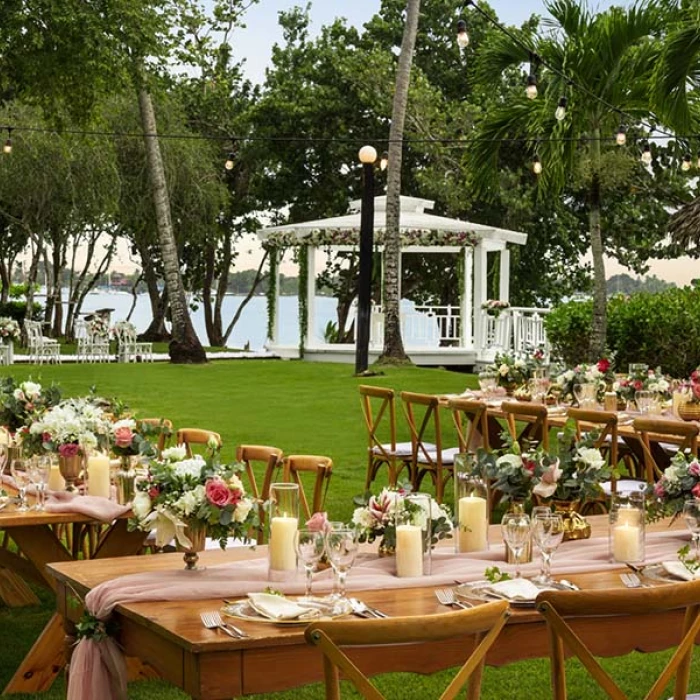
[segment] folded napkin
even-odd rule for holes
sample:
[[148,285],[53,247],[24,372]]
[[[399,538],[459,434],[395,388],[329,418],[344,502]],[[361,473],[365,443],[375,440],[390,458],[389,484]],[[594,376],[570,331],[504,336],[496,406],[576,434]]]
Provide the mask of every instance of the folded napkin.
[[515,579],[501,581],[483,587],[481,590],[507,600],[524,602],[527,601],[534,601],[538,594],[543,590],[549,590],[545,587],[539,587],[526,578],[517,578]]
[[121,505],[104,497],[77,495],[71,492],[51,491],[48,496],[45,508],[46,512],[61,513],[79,513],[104,522],[110,522],[130,511],[130,505]]
[[687,568],[681,561],[677,560],[673,561],[663,561],[662,566],[666,572],[675,577],[685,581],[692,581],[700,578],[700,571],[694,573]]
[[274,620],[284,620],[305,619],[320,616],[320,611],[317,606],[303,605],[290,600],[282,596],[278,595],[263,593],[249,593],[248,597],[250,604],[257,613],[267,618]]

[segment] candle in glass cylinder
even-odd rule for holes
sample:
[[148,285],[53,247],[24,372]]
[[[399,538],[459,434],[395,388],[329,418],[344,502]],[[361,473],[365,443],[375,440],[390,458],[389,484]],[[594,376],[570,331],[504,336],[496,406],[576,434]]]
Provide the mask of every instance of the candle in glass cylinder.
[[88,457],[87,469],[88,477],[88,494],[92,496],[98,496],[106,498],[110,498],[111,493],[110,474],[110,461],[108,456],[102,453],[97,452],[92,454]]
[[629,505],[621,505],[617,512],[617,518],[616,525],[623,525],[638,526],[640,523],[640,516],[641,512],[640,510]]
[[270,535],[269,548],[270,556],[269,560],[270,568],[277,571],[293,571],[297,569],[297,564],[295,542],[295,537],[298,526],[298,522],[297,518],[281,516],[277,516],[272,518],[270,522]]
[[481,551],[487,549],[488,534],[487,527],[487,500],[477,496],[467,496],[459,499],[458,508],[458,519],[459,525],[458,536],[459,552]]
[[421,527],[413,525],[400,525],[396,527],[396,558],[397,576],[402,577],[423,576],[423,554],[422,531]]
[[638,561],[643,558],[641,539],[641,532],[638,526],[625,523],[614,526],[612,534],[612,551],[614,560],[618,562],[629,562]]
[[50,471],[47,483],[47,489],[53,491],[61,491],[65,490],[65,480],[60,473],[59,464],[57,463],[51,463]]

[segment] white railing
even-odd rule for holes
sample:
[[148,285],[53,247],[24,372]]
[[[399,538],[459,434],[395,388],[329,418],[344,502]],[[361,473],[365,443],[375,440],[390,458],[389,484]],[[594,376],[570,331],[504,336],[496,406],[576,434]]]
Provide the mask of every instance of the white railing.
[[[451,306],[442,306],[422,305],[407,309],[401,308],[401,330],[403,339],[407,346],[459,346],[461,342],[461,320],[459,307]],[[379,305],[372,307],[370,338],[370,346],[378,347],[383,345],[384,323],[384,315]]]
[[512,307],[501,312],[499,316],[491,316],[483,310],[482,319],[481,349],[486,351],[501,352],[517,355],[530,355],[535,350],[540,348],[549,356],[549,346],[544,326],[544,317],[550,309],[521,307]]

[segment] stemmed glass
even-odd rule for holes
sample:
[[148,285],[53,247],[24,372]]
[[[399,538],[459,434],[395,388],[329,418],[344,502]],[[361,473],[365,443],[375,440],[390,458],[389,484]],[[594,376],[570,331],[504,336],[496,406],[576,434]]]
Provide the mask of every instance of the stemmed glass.
[[47,455],[42,455],[38,456],[34,456],[29,463],[29,476],[36,489],[37,497],[35,506],[35,510],[43,510],[45,506],[46,492],[46,486],[50,474],[51,464],[51,457]]
[[332,595],[339,600],[344,600],[346,596],[346,580],[347,574],[354,562],[358,549],[357,532],[352,528],[330,529],[326,534],[325,543],[326,553],[337,578],[338,591]]
[[539,549],[542,557],[542,564],[541,573],[532,580],[539,583],[552,583],[551,570],[551,559],[553,554],[563,539],[564,533],[564,522],[561,514],[552,512],[548,513],[539,512],[532,520],[532,532],[533,538]]
[[515,576],[517,578],[521,577],[520,570],[520,558],[524,549],[530,538],[530,517],[525,513],[509,512],[503,515],[501,523],[502,534],[505,542],[512,551],[516,567]]
[[635,392],[635,401],[638,412],[644,414],[650,412],[654,398],[654,392],[646,390],[639,390]]
[[303,528],[296,531],[295,544],[298,557],[304,568],[305,572],[305,594],[303,599],[310,599],[312,591],[313,573],[325,550],[325,532]]
[[683,507],[683,517],[687,526],[690,531],[694,546],[696,559],[700,560],[700,499],[694,499],[690,500],[686,500]]
[[28,464],[26,460],[17,458],[12,460],[10,465],[11,475],[18,490],[19,502],[16,509],[18,511],[26,511],[30,510],[26,498],[26,490],[30,482],[30,477],[28,469]]

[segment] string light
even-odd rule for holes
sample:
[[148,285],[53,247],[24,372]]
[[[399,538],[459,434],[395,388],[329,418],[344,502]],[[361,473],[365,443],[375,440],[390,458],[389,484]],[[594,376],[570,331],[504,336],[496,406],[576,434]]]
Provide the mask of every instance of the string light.
[[696,166],[699,170],[700,168],[700,151],[698,151],[697,156]]
[[235,157],[236,139],[231,139],[232,146],[224,165],[225,170],[230,171],[234,169],[235,163]]
[[469,36],[467,32],[467,25],[465,19],[460,19],[457,24],[457,43],[461,51],[467,48],[470,42]]
[[686,152],[683,157],[682,161],[681,166],[682,171],[687,172],[691,169],[692,165],[691,156],[689,152]]
[[533,100],[538,96],[537,80],[536,76],[533,72],[529,74],[527,80],[527,85],[525,90],[527,98]]
[[12,142],[11,138],[12,128],[8,126],[7,129],[8,133],[8,137],[3,146],[3,154],[11,154],[12,150]]
[[649,142],[645,142],[642,152],[641,158],[641,162],[649,166],[652,162],[652,155],[650,146]]
[[532,161],[532,170],[535,175],[538,175],[542,173],[542,164],[538,155],[535,154]]
[[566,115],[567,102],[568,103],[566,96],[561,96],[559,100],[558,105],[555,111],[555,117],[558,121],[562,121]]
[[622,146],[626,144],[627,137],[626,136],[626,130],[624,124],[621,123],[616,134],[615,138],[617,146]]
[[380,169],[381,171],[385,171],[388,165],[389,159],[389,155],[387,151],[384,151],[381,156],[380,163]]

